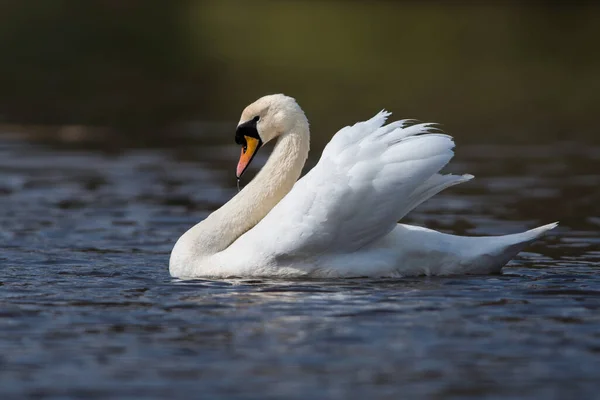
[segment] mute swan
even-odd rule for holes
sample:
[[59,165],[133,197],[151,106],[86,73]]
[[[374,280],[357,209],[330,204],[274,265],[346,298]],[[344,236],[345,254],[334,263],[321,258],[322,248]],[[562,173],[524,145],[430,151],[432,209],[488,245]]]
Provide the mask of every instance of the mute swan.
[[242,148],[236,174],[239,180],[263,143],[279,138],[267,162],[255,178],[227,203],[182,235],[174,246],[170,260],[170,275],[178,278],[249,276],[292,277],[410,276],[419,275],[484,274],[497,272],[526,245],[557,225],[549,224],[523,233],[494,237],[461,237],[396,222],[421,203],[446,188],[473,179],[471,175],[442,175],[438,172],[452,159],[454,143],[450,136],[433,132],[433,124],[411,124],[407,119],[383,125],[390,113],[382,111],[369,120],[341,129],[326,146],[317,165],[298,181],[309,150],[309,126],[306,116],[293,98],[277,94],[260,98],[243,111],[234,139]]

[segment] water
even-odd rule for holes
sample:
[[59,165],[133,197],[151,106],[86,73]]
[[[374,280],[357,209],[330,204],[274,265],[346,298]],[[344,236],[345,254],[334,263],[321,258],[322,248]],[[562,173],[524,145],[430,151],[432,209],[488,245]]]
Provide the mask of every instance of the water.
[[117,153],[44,145],[4,134],[0,141],[0,391],[1,398],[179,398],[188,397],[247,399],[304,398],[356,399],[439,398],[596,398],[600,384],[600,241],[597,234],[599,225],[600,148],[570,143],[542,145],[460,145],[450,170],[475,174],[478,179],[442,193],[410,214],[406,221],[454,233],[476,235],[510,233],[560,219],[560,228],[525,251],[497,276],[390,279],[177,281],[168,275],[168,255],[178,236],[236,193],[233,171],[238,148],[226,146],[125,150]]

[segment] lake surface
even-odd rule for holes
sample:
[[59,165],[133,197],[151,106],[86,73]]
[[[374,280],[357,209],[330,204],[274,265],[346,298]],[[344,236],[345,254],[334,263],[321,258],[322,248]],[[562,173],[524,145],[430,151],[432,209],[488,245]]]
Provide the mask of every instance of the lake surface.
[[582,398],[597,398],[600,391],[600,147],[566,142],[543,145],[459,145],[449,171],[474,173],[476,180],[442,193],[410,214],[405,221],[449,232],[474,235],[511,233],[559,220],[561,226],[509,264],[499,276],[485,276],[395,279],[178,281],[168,275],[168,255],[177,237],[236,193],[233,171],[239,149],[232,145],[102,152],[26,141],[14,134],[0,136],[0,397],[4,399],[49,398],[169,398],[294,399],[317,398],[339,399]]

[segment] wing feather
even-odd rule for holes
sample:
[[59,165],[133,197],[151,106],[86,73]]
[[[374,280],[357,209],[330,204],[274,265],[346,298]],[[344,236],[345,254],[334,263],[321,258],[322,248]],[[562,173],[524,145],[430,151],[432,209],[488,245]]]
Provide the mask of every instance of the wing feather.
[[441,133],[437,125],[428,123],[417,123],[413,120],[402,120],[383,125],[390,113],[382,111],[370,119],[342,129],[337,133],[326,147],[317,165],[299,180],[287,196],[250,232],[256,240],[266,237],[274,238],[270,243],[261,243],[264,251],[302,256],[317,256],[325,253],[352,252],[379,239],[391,231],[400,219],[420,203],[447,187],[468,180],[470,176],[441,175],[437,173],[452,159],[454,143],[451,137]]

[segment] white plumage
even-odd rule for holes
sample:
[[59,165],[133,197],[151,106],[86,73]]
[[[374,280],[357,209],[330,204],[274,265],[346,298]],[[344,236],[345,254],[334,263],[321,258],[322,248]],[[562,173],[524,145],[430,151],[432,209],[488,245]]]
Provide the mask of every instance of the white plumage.
[[[322,277],[430,275],[497,272],[526,245],[557,224],[552,224],[519,234],[496,237],[461,237],[397,223],[408,212],[443,189],[473,179],[471,175],[442,175],[438,172],[452,159],[454,143],[450,136],[440,133],[434,124],[413,124],[408,119],[383,125],[390,113],[382,111],[369,120],[341,129],[328,144],[316,166],[282,195],[276,186],[287,185],[270,185],[268,173],[258,175],[237,197],[257,200],[256,191],[271,192],[279,198],[269,210],[250,210],[257,205],[237,201],[234,210],[226,206],[214,213],[226,219],[226,213],[258,213],[257,223],[249,226],[233,239],[222,231],[223,249],[208,251],[202,246],[203,232],[231,225],[230,221],[213,221],[203,227],[201,222],[181,237],[173,251],[170,268],[173,276],[183,277],[214,276],[307,276]],[[263,123],[256,127],[262,139],[282,136],[264,170],[274,175],[288,172],[277,169],[277,165],[286,166],[298,164],[281,161],[278,157],[298,157],[304,164],[303,137],[308,151],[308,125],[302,112],[293,99],[282,95],[263,97],[245,110],[241,122],[252,119],[255,113]],[[281,119],[289,119],[289,130],[278,134],[269,132],[269,125],[280,126]],[[295,181],[300,171],[290,171],[290,175]]]

